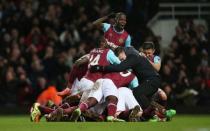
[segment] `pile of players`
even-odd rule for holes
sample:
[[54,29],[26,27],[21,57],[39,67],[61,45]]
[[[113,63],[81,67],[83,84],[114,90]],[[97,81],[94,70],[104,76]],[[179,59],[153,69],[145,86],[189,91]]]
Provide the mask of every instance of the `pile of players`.
[[[142,51],[140,53],[131,46],[131,37],[124,29],[126,22],[126,15],[122,12],[115,14],[111,14],[101,18],[93,22],[93,26],[100,28],[104,31],[104,35],[100,40],[100,47],[95,48],[86,55],[76,61],[70,73],[69,82],[68,80],[67,88],[61,92],[58,92],[57,95],[62,96],[63,99],[59,106],[50,101],[44,105],[35,102],[31,110],[31,120],[35,122],[39,122],[42,116],[45,116],[47,121],[70,121],[74,122],[81,121],[97,121],[120,122],[129,121],[133,122],[142,121],[169,121],[176,113],[174,109],[167,110],[167,97],[164,91],[160,89],[160,81],[158,72],[160,69],[161,61],[159,56],[154,56],[155,48],[153,42],[145,42],[142,47]],[[102,22],[112,17],[115,17],[115,22],[113,25]]]

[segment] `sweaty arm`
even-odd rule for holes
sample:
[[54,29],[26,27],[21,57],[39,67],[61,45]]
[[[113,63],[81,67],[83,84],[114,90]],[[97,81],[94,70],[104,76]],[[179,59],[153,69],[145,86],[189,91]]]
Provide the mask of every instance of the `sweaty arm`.
[[131,70],[133,66],[135,66],[138,60],[138,57],[134,55],[131,55],[127,56],[126,60],[122,61],[120,64],[114,65],[105,66],[103,70],[109,72],[119,72],[124,71],[131,68]]

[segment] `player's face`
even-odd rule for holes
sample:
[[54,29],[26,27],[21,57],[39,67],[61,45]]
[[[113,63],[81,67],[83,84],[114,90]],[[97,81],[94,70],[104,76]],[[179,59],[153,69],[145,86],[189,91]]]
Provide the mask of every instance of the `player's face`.
[[124,51],[122,52],[118,55],[118,58],[122,61],[126,59],[126,55]]
[[152,57],[154,53],[155,50],[153,49],[147,49],[143,51],[146,56],[148,57]]
[[126,16],[124,15],[120,15],[117,21],[117,25],[119,29],[123,30],[127,22],[126,21]]

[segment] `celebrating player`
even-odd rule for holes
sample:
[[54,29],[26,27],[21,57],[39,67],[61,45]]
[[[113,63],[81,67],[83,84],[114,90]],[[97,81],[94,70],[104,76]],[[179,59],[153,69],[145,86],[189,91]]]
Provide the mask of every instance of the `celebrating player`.
[[[113,13],[107,16],[105,16],[93,22],[93,25],[98,27],[102,29],[103,30],[105,39],[107,39],[108,43],[112,48],[117,48],[115,47],[122,46],[127,47],[131,46],[131,37],[124,29],[125,26],[127,22],[126,19],[126,15],[124,13],[120,12],[115,14]],[[112,17],[115,16],[115,21],[114,25],[113,25],[106,23],[102,23],[102,22],[111,17]]]

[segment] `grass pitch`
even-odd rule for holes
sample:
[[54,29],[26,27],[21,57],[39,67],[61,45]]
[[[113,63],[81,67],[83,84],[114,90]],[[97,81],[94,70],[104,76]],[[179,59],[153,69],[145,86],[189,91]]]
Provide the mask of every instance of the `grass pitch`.
[[110,123],[104,122],[98,123],[94,122],[78,123],[64,122],[60,122],[48,123],[44,121],[42,121],[39,123],[34,123],[30,122],[29,116],[0,116],[0,131],[83,131],[81,130],[88,131],[210,131],[210,115],[179,115],[175,117],[174,117],[172,121],[170,122],[141,122],[133,123],[129,122],[123,123]]

